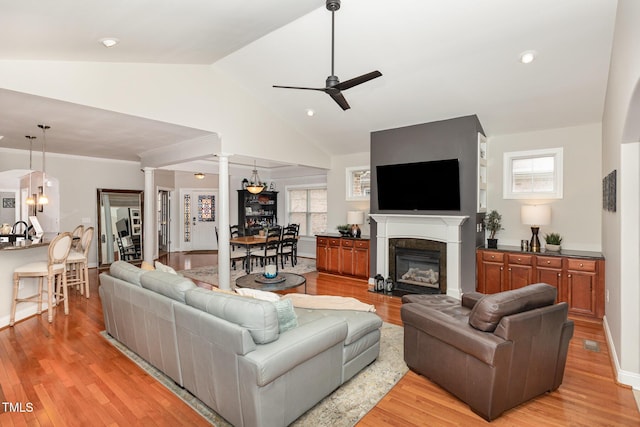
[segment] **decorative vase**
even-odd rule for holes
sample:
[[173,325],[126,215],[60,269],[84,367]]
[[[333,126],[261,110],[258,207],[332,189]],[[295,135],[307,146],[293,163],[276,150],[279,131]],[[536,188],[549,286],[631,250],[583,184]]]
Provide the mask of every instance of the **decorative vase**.
[[487,238],[487,247],[489,248],[496,249],[497,247],[497,245],[498,239],[492,238],[494,239],[489,238],[488,240]]
[[546,244],[545,247],[546,251],[559,252],[561,248],[561,246],[560,245]]

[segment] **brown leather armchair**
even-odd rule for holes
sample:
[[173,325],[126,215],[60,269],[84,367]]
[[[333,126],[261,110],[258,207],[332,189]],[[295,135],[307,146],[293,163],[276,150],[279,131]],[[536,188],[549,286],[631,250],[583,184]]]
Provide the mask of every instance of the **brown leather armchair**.
[[486,295],[475,292],[464,294],[461,301],[444,295],[404,295],[401,315],[404,325],[404,358],[409,368],[433,381],[469,405],[472,410],[490,422],[505,411],[544,393],[556,390],[562,382],[569,342],[573,334],[573,322],[567,319],[567,303],[555,304],[557,292],[555,287],[540,283],[515,290]]

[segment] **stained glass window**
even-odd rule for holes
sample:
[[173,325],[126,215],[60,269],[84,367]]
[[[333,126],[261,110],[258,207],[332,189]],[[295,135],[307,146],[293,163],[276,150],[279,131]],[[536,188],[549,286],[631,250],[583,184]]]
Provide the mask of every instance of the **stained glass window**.
[[183,210],[184,212],[184,242],[191,242],[191,223],[190,219],[191,215],[191,199],[190,194],[185,194],[183,202],[184,204]]
[[213,222],[215,219],[215,195],[198,195],[198,220],[202,222]]

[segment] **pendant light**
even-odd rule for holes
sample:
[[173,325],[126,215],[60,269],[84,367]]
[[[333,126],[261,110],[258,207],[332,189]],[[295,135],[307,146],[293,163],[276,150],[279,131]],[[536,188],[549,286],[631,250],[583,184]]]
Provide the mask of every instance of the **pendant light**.
[[37,137],[29,135],[24,136],[29,139],[30,146],[29,167],[29,191],[28,196],[24,202],[28,205],[35,205],[36,202],[32,192],[32,155],[33,143],[33,139],[36,139]]
[[253,194],[257,194],[263,191],[265,187],[265,186],[261,181],[258,175],[257,169],[256,167],[256,163],[254,160],[254,169],[253,169],[251,178],[249,184],[246,188],[249,192]]
[[46,183],[46,174],[45,169],[46,163],[45,159],[46,141],[46,130],[50,129],[50,126],[43,124],[38,124],[38,126],[42,131],[43,135],[42,154],[42,194],[38,198],[38,205],[45,205],[49,203],[48,198],[45,193]]

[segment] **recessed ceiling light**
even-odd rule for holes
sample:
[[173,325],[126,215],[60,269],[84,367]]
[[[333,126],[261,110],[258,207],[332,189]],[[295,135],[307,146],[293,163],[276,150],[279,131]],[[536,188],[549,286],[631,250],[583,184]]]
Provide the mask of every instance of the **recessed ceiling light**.
[[520,55],[520,62],[524,64],[528,64],[534,61],[536,57],[537,54],[538,53],[532,50],[527,50],[529,51],[522,52]]
[[109,48],[114,46],[118,44],[119,42],[120,41],[116,38],[103,38],[98,41],[106,47]]
[[307,116],[311,117],[314,116],[315,112],[313,109],[306,109],[306,112]]

